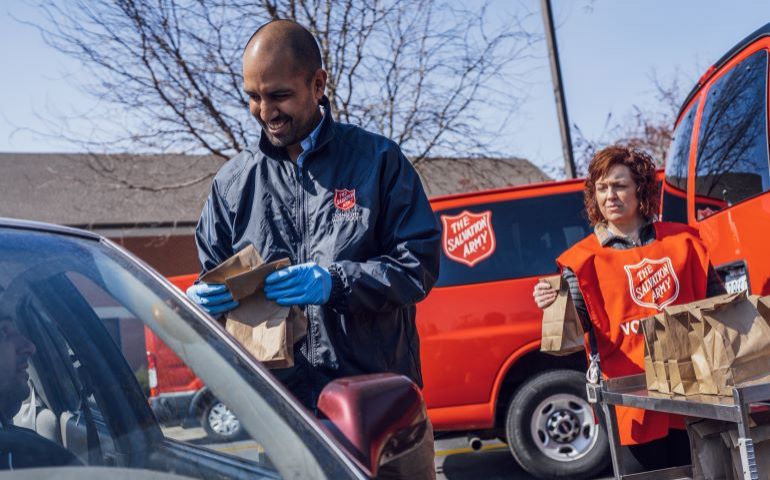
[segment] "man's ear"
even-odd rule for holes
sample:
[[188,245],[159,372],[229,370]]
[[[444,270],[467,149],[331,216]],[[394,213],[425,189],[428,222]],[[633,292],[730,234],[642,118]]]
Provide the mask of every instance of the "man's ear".
[[314,74],[311,82],[314,96],[317,101],[320,101],[324,94],[327,80],[327,72],[323,69],[319,68]]

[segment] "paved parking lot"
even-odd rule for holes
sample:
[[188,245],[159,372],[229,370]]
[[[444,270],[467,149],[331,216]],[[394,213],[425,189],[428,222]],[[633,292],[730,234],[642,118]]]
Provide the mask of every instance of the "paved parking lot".
[[[435,441],[437,480],[476,480],[481,478],[485,480],[536,480],[532,476],[523,471],[510,454],[507,445],[497,440],[485,440],[480,450],[473,451],[468,444],[466,435],[459,436],[439,439]],[[207,441],[205,431],[201,428],[182,429],[178,427],[164,428],[165,435],[181,441],[189,441],[209,448],[258,461],[263,450],[253,440],[245,440],[228,443],[211,443]],[[601,479],[610,478],[609,472]]]

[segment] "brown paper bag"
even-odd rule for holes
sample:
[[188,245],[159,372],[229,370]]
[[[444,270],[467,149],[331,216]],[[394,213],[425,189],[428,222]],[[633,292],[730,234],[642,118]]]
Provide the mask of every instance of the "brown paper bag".
[[731,395],[733,386],[741,383],[753,381],[770,381],[770,327],[749,300],[745,291],[737,294],[731,295],[707,308],[701,308],[701,314],[705,322],[704,335],[704,343],[707,357],[711,360],[712,375],[717,384],[718,394],[723,395]]
[[655,337],[655,324],[656,320],[654,316],[645,318],[640,321],[640,325],[644,341],[644,359],[645,377],[648,390],[655,391],[659,390],[657,376],[655,372],[653,361],[653,352]]
[[307,334],[307,320],[302,312],[296,307],[284,307],[266,299],[263,291],[264,279],[271,273],[290,264],[287,258],[265,264],[255,248],[250,245],[202,276],[201,281],[209,283],[224,283],[239,303],[237,308],[225,314],[225,328],[235,338],[258,360],[262,362],[269,368],[285,368],[293,365],[293,345]]
[[666,308],[664,312],[666,319],[666,331],[665,354],[668,377],[670,382],[670,388],[673,393],[684,395],[691,395],[700,393],[698,384],[691,356],[692,352],[689,337],[690,324],[695,316],[688,305],[679,305]]
[[664,393],[671,393],[671,384],[667,364],[667,350],[666,343],[667,339],[666,328],[666,319],[663,312],[653,316],[653,343],[651,351],[651,358],[653,367],[657,381],[657,391]]
[[569,293],[568,283],[559,275],[540,279],[550,284],[558,293],[556,300],[543,310],[541,351],[555,355],[567,355],[584,350],[584,332],[571,297]]

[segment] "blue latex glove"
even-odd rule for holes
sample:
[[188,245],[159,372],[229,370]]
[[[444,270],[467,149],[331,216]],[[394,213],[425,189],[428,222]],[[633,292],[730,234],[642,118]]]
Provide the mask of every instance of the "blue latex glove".
[[224,284],[215,284],[199,283],[193,285],[187,289],[186,293],[188,297],[202,308],[208,312],[211,316],[216,317],[238,307],[238,302],[233,299],[232,295]]
[[332,283],[331,276],[328,270],[312,262],[287,267],[272,273],[266,277],[264,291],[267,298],[275,301],[280,305],[288,306],[295,305],[318,305],[325,304],[329,299],[331,293]]

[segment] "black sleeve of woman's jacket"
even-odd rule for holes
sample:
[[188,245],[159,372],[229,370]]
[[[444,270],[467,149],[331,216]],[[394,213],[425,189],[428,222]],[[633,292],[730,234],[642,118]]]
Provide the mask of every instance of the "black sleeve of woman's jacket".
[[332,290],[330,301],[332,307],[344,312],[382,312],[396,309],[419,302],[427,295],[438,278],[441,232],[415,169],[394,144],[380,170],[380,188],[381,210],[375,226],[381,249],[380,255],[363,262],[341,260],[331,264]]

